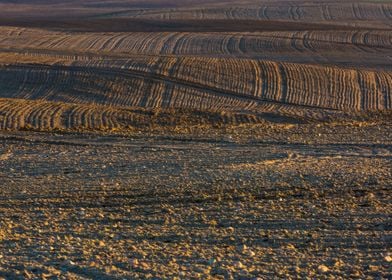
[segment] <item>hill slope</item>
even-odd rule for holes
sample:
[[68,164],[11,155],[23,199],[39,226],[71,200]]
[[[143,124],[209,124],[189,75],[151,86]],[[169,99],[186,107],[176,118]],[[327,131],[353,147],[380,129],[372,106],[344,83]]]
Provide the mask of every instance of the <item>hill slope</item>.
[[[32,104],[36,111],[30,122],[36,129],[55,127],[42,124],[44,116],[57,114],[50,103],[62,108],[99,107],[104,120],[104,111],[145,110],[152,112],[159,110],[191,114],[215,112],[220,115],[248,116],[244,118],[227,118],[224,122],[235,123],[260,121],[267,115],[281,116],[282,120],[293,118],[322,121],[338,118],[392,110],[392,6],[386,2],[355,1],[342,3],[327,1],[318,3],[302,1],[222,2],[207,1],[203,4],[171,2],[164,6],[157,1],[141,3],[136,1],[104,2],[85,1],[81,4],[73,1],[51,2],[2,1],[0,5],[9,12],[0,21],[0,95],[2,106],[2,128],[18,128],[22,122],[13,123],[14,116],[24,119],[24,104]],[[137,125],[135,119],[126,121],[115,116],[112,126],[125,127]],[[87,116],[82,114],[79,121],[88,123]],[[72,122],[62,125],[66,128],[72,128]],[[209,123],[196,116],[192,119]],[[19,104],[15,110],[13,101]]]

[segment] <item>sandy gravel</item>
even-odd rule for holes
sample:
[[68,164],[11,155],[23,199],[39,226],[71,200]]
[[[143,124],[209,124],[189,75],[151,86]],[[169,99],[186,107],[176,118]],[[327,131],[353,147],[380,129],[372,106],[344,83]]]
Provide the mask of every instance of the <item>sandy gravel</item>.
[[192,135],[119,136],[101,135],[18,133],[4,132],[0,133],[0,278],[11,279],[284,279],[391,279],[392,239],[391,212],[392,158],[391,127],[387,125],[360,127],[330,127],[305,125],[281,130],[262,128],[236,130],[226,134]]

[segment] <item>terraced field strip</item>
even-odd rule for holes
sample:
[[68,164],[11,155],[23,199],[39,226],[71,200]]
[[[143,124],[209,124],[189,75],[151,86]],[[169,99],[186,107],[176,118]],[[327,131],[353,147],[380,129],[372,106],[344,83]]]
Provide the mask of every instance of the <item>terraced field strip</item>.
[[334,67],[322,67],[310,65],[280,63],[254,60],[227,59],[146,57],[138,60],[73,62],[71,66],[59,65],[43,65],[31,64],[5,65],[0,68],[1,97],[35,99],[76,103],[86,103],[118,106],[167,107],[202,109],[222,109],[235,111],[242,108],[250,109],[259,103],[264,103],[300,106],[306,108],[316,108],[332,110],[350,110],[355,111],[382,110],[391,109],[392,73],[388,72],[342,69]]
[[[167,128],[172,127],[181,129],[204,126],[209,127],[218,127],[224,125],[252,124],[269,122],[290,123],[299,123],[313,121],[344,121],[348,119],[361,119],[368,118],[367,114],[355,113],[349,114],[340,112],[286,105],[264,104],[257,105],[254,111],[241,110],[235,111],[209,110],[195,110],[183,108],[161,109],[146,109],[138,107],[119,107],[88,104],[77,104],[39,100],[12,99],[0,98],[0,130],[29,130],[52,131],[115,131],[130,132],[136,129]],[[380,114],[379,118],[386,118]]]
[[28,130],[33,129],[44,130],[101,130],[105,131],[124,130],[131,130],[135,128],[146,128],[156,126],[173,126],[214,125],[244,123],[252,123],[261,122],[263,118],[254,114],[206,111],[201,112],[181,109],[175,110],[161,110],[155,111],[138,108],[128,108],[104,106],[63,103],[34,100],[12,99],[0,98],[0,129],[17,129]]
[[[115,69],[95,68],[89,67],[87,72],[91,72],[95,74],[106,76],[120,76],[126,78],[131,78],[144,79],[158,83],[163,82],[168,85],[173,86],[180,86],[207,92],[209,94],[220,96],[225,96],[243,99],[247,101],[254,101],[263,103],[291,105],[298,105],[298,104],[287,102],[284,97],[282,101],[242,94],[232,91],[225,90],[225,91],[210,86],[197,83],[154,73],[134,70],[123,70]],[[87,70],[85,67],[71,66],[61,66],[31,65],[17,65],[17,69],[22,69],[28,71],[32,70],[46,71],[48,72],[52,71],[61,73],[68,71],[76,75],[81,75]],[[319,108],[321,107],[305,105],[301,105],[302,107]],[[36,99],[43,97],[45,97],[38,93],[37,98],[31,98]],[[329,108],[321,108],[322,109],[331,109]],[[47,84],[46,82],[41,84]]]
[[334,2],[336,1],[323,1],[323,3],[318,3],[299,1],[278,1],[267,3],[267,1],[255,3],[255,1],[239,2],[226,2],[221,5],[204,5],[200,7],[161,9],[144,9],[125,11],[109,14],[101,14],[92,18],[113,19],[124,18],[175,21],[176,20],[221,20],[257,20],[262,21],[267,20],[271,22],[276,21],[290,21],[295,24],[300,22],[309,23],[320,23],[332,25],[351,26],[369,26],[390,28],[390,23],[392,19],[392,5],[388,2],[379,2],[369,1],[360,3],[356,1]]
[[231,32],[215,33],[208,32],[204,33],[175,32],[151,33],[142,32],[138,33],[82,33],[54,32],[37,29],[25,29],[0,27],[6,33],[0,37],[0,46],[4,49],[27,49],[32,48],[43,51],[48,50],[61,50],[69,53],[72,49],[75,56],[79,52],[91,51],[109,54],[120,53],[125,56],[130,54],[203,55],[234,55],[238,56],[262,54],[264,52],[272,52],[281,53],[292,51],[299,53],[307,51],[310,55],[318,52],[335,51],[374,53],[391,50],[392,36],[390,31],[365,30],[341,31],[337,30],[317,31],[306,30],[306,31],[246,33],[235,33]]

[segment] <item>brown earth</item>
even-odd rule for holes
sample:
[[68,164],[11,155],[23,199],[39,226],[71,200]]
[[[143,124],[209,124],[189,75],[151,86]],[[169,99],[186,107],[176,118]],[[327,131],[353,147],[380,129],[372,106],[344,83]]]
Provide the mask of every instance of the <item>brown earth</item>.
[[55,134],[24,132],[0,133],[0,177],[2,181],[0,208],[1,219],[0,252],[0,276],[10,279],[133,279],[137,278],[206,279],[306,278],[331,279],[390,278],[391,238],[392,130],[390,124],[359,123],[319,125],[320,124],[265,125],[219,129],[198,128],[188,133],[159,131],[152,134],[141,132],[126,136],[79,134]]
[[392,6],[389,1],[213,1],[163,1],[47,1],[0,1],[0,279],[262,279],[390,279],[391,275],[392,95]]

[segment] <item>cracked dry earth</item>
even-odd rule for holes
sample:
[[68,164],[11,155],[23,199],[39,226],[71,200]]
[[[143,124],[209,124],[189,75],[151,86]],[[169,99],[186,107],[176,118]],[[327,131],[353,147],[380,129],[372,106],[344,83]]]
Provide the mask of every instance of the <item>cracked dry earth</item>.
[[130,136],[35,133],[31,132],[1,132],[0,137],[0,277],[7,279],[128,279],[143,278],[166,279],[347,279],[391,279],[391,236],[392,132],[390,124],[361,126],[332,126],[300,125],[274,129],[261,127],[215,134],[211,131],[201,135],[138,135]]

